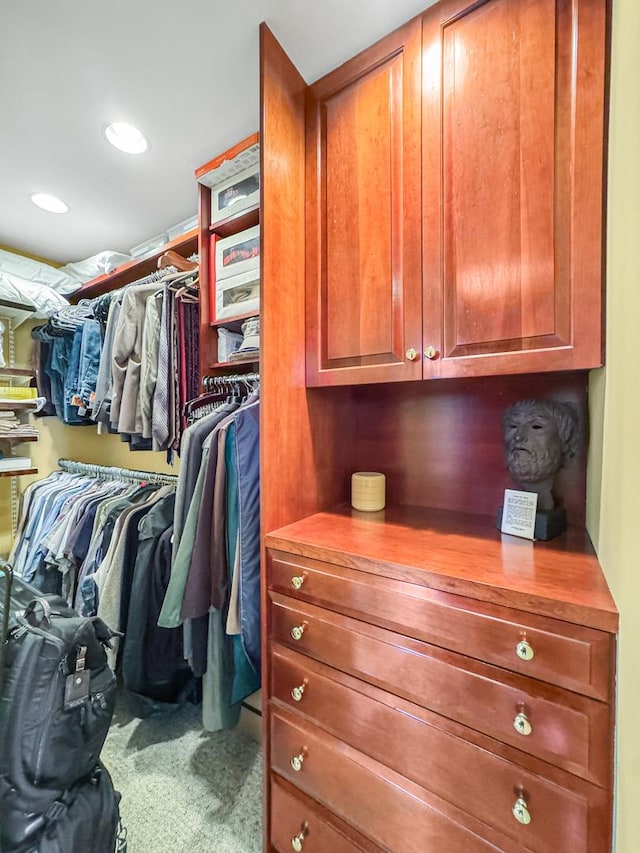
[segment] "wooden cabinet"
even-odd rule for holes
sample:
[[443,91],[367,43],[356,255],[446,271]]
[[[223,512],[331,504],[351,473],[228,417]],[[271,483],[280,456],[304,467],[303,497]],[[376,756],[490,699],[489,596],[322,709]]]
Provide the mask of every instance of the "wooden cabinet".
[[[499,535],[492,516],[504,486],[500,418],[508,403],[529,397],[574,400],[586,410],[586,368],[600,363],[603,131],[606,42],[605,0],[445,1],[309,87],[264,24],[261,31],[263,295],[261,470],[264,744],[267,804],[264,849],[470,850],[599,853],[611,850],[616,610],[583,524],[586,486],[584,455],[561,490],[575,526],[554,541],[533,543]],[[387,508],[378,514],[356,513],[343,505],[354,470],[381,470],[387,475]],[[390,382],[454,376],[450,383]]]
[[[488,519],[467,519],[468,546],[431,512],[394,508],[371,517],[345,508],[313,516],[267,535],[268,718],[272,783],[284,778],[310,799],[310,809],[326,809],[324,823],[343,822],[382,849],[482,850],[603,853],[611,844],[614,667],[617,614],[590,545],[574,531],[554,543],[537,543],[524,553],[519,542],[499,535]],[[478,568],[474,554],[481,548],[488,568]],[[456,517],[449,523],[464,532],[464,518]]]
[[[590,368],[602,364],[603,200],[606,51],[606,0],[529,0],[525,4],[504,0],[443,0],[413,22],[311,86],[307,121],[308,309],[307,380],[309,385],[349,384],[392,380],[540,372]],[[421,164],[417,162],[417,145],[422,144]],[[423,121],[415,114],[420,101]]]

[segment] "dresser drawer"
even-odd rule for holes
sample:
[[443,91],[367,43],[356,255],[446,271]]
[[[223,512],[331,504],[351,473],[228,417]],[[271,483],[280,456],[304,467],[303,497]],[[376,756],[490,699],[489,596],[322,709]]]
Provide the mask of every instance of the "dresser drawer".
[[438,646],[604,700],[609,698],[612,636],[605,632],[458,596],[425,587],[278,551],[270,551],[270,587],[282,593],[350,615],[356,616]]
[[437,807],[424,791],[409,781],[316,728],[300,722],[280,711],[273,711],[271,715],[271,752],[272,768],[305,792],[316,799],[387,851],[440,851],[448,853],[484,853],[502,849],[478,836]]
[[[271,676],[271,700],[287,706],[340,739],[510,837],[519,844],[537,853],[555,853],[572,850],[599,853],[605,849],[608,836],[607,793],[603,789],[556,770],[553,779],[525,769],[443,729],[437,724],[447,722],[423,709],[283,647],[275,647],[272,655]],[[530,826],[521,825],[512,812],[519,796],[526,802],[531,818]],[[587,839],[598,840],[589,846]]]
[[348,838],[318,814],[319,810],[309,798],[302,795],[294,795],[278,783],[277,779],[272,777],[271,800],[271,844],[280,853],[291,853],[291,850],[306,853],[364,853],[376,853],[380,849],[369,842],[357,843]]
[[[607,705],[546,684],[495,668],[339,614],[272,593],[270,620],[272,637],[315,659],[506,743],[601,785],[609,783],[609,709]],[[519,732],[523,714],[532,728],[528,735]]]

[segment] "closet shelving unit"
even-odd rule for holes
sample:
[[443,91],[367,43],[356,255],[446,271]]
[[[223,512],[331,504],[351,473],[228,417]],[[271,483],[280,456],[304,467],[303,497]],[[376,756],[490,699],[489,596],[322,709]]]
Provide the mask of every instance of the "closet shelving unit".
[[200,279],[200,369],[201,376],[216,374],[235,373],[244,369],[255,371],[259,365],[259,355],[232,362],[219,362],[218,357],[218,329],[222,327],[240,333],[243,320],[260,315],[257,309],[231,318],[211,320],[210,303],[213,288],[211,254],[214,239],[228,237],[260,224],[260,204],[255,204],[244,210],[213,223],[211,213],[212,185],[234,175],[238,170],[239,161],[244,169],[259,161],[259,134],[255,133],[197,169],[194,176],[198,182],[200,231],[199,235]]
[[[35,401],[28,399],[23,400],[18,399],[5,402],[0,402],[0,411],[11,411],[18,414],[36,411],[36,406]],[[33,376],[33,371],[15,368],[2,368],[0,371],[0,381],[5,377],[19,377],[23,378]],[[19,468],[7,470],[0,470],[0,477],[16,477],[24,475],[36,474],[39,470],[35,467],[28,468]],[[33,442],[38,440],[37,436],[13,438],[4,436],[0,436],[0,442],[6,442],[12,450],[18,444]]]
[[[17,311],[24,312],[28,314],[33,312],[33,308],[28,305],[0,298],[0,315],[6,322],[8,349],[8,366],[0,369],[0,381],[7,380],[32,378],[34,374],[33,370],[26,368],[19,368],[15,366],[15,337],[13,325],[13,317],[10,312],[7,316],[3,316],[3,309],[9,309],[9,312]],[[12,535],[16,532],[18,519],[18,497],[17,478],[21,476],[37,474],[39,470],[35,467],[0,470],[0,478],[11,478],[10,508]],[[32,400],[14,400],[0,403],[0,411],[13,411],[17,413],[25,413],[36,410],[36,403]],[[37,436],[18,438],[7,438],[1,439],[9,448],[11,456],[15,455],[15,447],[20,444],[37,441]]]

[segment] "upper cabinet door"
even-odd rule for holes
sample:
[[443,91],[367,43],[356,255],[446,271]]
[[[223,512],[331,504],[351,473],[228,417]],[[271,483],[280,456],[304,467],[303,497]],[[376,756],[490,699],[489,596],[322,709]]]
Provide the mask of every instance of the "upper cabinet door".
[[593,368],[602,364],[603,202],[606,28],[605,0],[456,0],[444,1],[423,15],[423,205],[424,343],[434,348],[424,360],[424,378]]
[[307,271],[307,385],[333,385],[422,378],[421,235],[421,24],[418,18],[312,85],[307,107]]

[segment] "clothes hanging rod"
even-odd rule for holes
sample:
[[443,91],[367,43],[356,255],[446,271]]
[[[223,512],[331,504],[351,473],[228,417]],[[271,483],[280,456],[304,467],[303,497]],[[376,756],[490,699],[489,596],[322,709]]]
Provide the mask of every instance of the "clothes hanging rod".
[[92,463],[87,463],[66,459],[58,459],[58,465],[60,469],[69,473],[77,473],[104,479],[119,479],[136,482],[149,481],[170,484],[176,484],[179,476],[155,472],[134,470],[113,466],[104,466]]
[[260,380],[260,374],[257,372],[252,372],[248,373],[245,373],[229,375],[207,375],[203,376],[203,380],[207,379],[214,384],[232,384],[240,382],[256,382]]
[[33,305],[29,305],[0,297],[0,307],[4,307],[25,312],[32,313],[36,310]]

